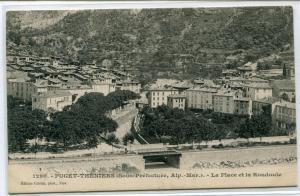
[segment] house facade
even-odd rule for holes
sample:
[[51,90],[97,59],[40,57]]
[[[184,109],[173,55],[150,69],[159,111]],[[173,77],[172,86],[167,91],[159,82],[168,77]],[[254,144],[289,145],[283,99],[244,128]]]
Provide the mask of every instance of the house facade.
[[212,88],[191,88],[186,91],[187,107],[193,109],[200,109],[204,110],[213,109],[213,95],[217,93],[217,90]]
[[272,89],[268,83],[252,83],[254,84],[249,84],[245,85],[245,97],[247,97],[253,100],[264,99],[262,98],[268,97],[272,97]]
[[186,96],[181,94],[172,94],[174,95],[169,95],[167,98],[167,105],[171,108],[176,108],[180,109],[185,110],[186,106]]
[[178,90],[175,89],[171,87],[156,87],[149,90],[148,102],[150,106],[150,107],[155,108],[162,105],[167,105],[168,97],[169,96],[175,94],[179,94]]

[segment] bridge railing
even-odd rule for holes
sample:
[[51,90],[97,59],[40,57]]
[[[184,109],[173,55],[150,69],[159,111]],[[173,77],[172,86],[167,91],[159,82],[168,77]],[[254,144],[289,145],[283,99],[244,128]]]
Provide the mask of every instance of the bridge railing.
[[141,142],[141,143],[148,144],[150,143],[146,140],[139,134],[140,130],[140,120],[141,116],[140,118],[141,115],[138,113],[135,117],[133,123],[133,127],[135,132],[137,136]]
[[149,149],[140,149],[134,150],[134,152],[139,154],[140,153],[150,153],[165,152],[174,152],[174,150],[170,150],[166,148],[153,148]]

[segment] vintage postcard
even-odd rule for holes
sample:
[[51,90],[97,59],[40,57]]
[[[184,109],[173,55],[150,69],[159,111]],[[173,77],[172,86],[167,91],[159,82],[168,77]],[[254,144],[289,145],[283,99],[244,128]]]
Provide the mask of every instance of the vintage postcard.
[[192,8],[63,10],[23,11],[7,11],[6,16],[6,61],[7,91],[8,171],[9,193],[18,193],[94,191],[187,189],[297,186],[296,110],[293,23],[293,7],[238,7],[233,8]]

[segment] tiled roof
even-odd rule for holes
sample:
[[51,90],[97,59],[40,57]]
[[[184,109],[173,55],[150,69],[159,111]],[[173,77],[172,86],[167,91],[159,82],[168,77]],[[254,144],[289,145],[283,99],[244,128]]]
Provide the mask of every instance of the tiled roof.
[[197,91],[210,92],[215,93],[218,91],[214,88],[210,88],[202,87],[194,87],[187,90],[188,91]]
[[182,94],[172,94],[174,95],[170,95],[167,97],[176,98],[186,98],[186,96]]
[[267,83],[252,83],[244,85],[247,87],[254,88],[267,89],[271,89],[271,86]]
[[173,87],[165,85],[166,86],[151,86],[149,90],[152,91],[165,91],[163,90],[167,91],[170,90],[174,91],[178,90]]

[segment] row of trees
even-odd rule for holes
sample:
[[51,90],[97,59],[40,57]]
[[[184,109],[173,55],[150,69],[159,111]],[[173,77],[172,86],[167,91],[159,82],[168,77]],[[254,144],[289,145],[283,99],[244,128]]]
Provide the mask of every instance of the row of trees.
[[188,111],[184,111],[176,108],[172,109],[166,106],[159,106],[158,108],[154,109],[146,107],[141,111],[144,117],[143,123],[142,134],[145,138],[149,137],[154,136],[161,142],[169,142],[175,144],[196,141],[194,142],[208,141],[214,138],[216,133],[216,126],[201,116],[197,116],[192,112]]
[[143,116],[142,131],[142,135],[146,138],[156,138],[155,142],[167,142],[175,144],[190,142],[197,142],[215,140],[220,140],[227,138],[235,138],[239,137],[247,139],[251,137],[260,137],[269,135],[271,128],[271,119],[268,114],[268,111],[264,111],[261,115],[250,118],[247,115],[243,116],[216,113],[212,112],[196,114],[190,111],[185,111],[178,109],[172,109],[164,105],[156,108],[145,107],[141,112]]
[[99,143],[101,134],[111,133],[115,131],[118,126],[116,122],[105,115],[105,113],[120,106],[125,102],[129,100],[138,98],[138,95],[130,91],[116,91],[105,96],[100,93],[90,93],[80,97],[76,103],[70,106],[65,107],[62,112],[56,112],[49,115],[45,112],[41,110],[32,110],[30,104],[24,104],[9,95],[8,100],[8,131],[10,151],[23,151],[27,149],[26,141],[33,139],[44,139],[48,141],[55,142],[57,146],[61,146],[66,149],[66,148],[74,146],[82,145],[89,148],[96,147]]

